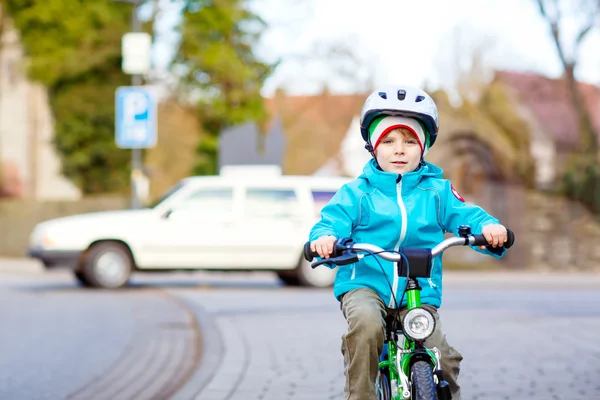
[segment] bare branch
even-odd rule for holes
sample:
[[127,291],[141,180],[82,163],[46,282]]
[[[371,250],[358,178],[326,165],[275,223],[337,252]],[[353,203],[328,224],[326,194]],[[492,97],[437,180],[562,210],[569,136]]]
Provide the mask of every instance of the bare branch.
[[593,21],[587,25],[578,35],[575,42],[578,47],[582,41],[592,28],[594,28],[594,23]]
[[570,91],[572,104],[577,113],[579,124],[579,128],[581,135],[581,143],[583,151],[592,153],[596,152],[598,144],[596,131],[592,123],[591,115],[587,109],[584,102],[574,74],[579,57],[578,52],[581,44],[587,35],[595,26],[595,22],[598,16],[598,0],[595,0],[591,3],[579,3],[580,8],[576,9],[576,14],[580,16],[586,15],[587,19],[586,23],[579,32],[574,41],[573,46],[574,51],[569,59],[566,57],[563,45],[560,40],[560,33],[561,11],[557,0],[550,1],[554,6],[554,16],[550,15],[547,4],[544,0],[537,0],[538,7],[543,18],[547,21],[560,59],[564,69],[563,75]]
[[554,17],[550,16],[544,3],[544,0],[537,0],[538,5],[541,13],[545,20],[548,22],[557,52],[562,64],[565,69],[569,66],[574,66],[577,60],[567,60],[562,46],[560,40],[560,31],[559,24],[561,13],[558,4],[558,0],[553,0],[555,14]]

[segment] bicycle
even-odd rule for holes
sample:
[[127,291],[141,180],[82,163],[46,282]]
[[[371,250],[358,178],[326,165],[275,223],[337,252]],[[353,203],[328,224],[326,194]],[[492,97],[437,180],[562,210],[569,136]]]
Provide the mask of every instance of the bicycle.
[[[435,320],[433,315],[421,305],[420,288],[417,278],[430,278],[433,258],[441,254],[450,247],[469,245],[475,246],[486,245],[491,252],[498,252],[501,248],[492,248],[482,234],[474,235],[468,225],[461,225],[458,230],[459,236],[447,238],[433,248],[402,248],[397,252],[391,252],[374,245],[366,243],[355,243],[349,238],[338,239],[335,243],[333,252],[329,258],[310,264],[314,268],[320,265],[330,263],[338,266],[352,264],[369,255],[376,255],[386,260],[395,262],[399,276],[406,276],[407,280],[400,302],[395,304],[402,304],[404,296],[407,296],[406,313],[402,321],[399,320],[400,307],[396,307],[397,313],[386,318],[386,331],[383,350],[380,354],[376,387],[378,400],[451,400],[449,384],[444,380],[440,362],[441,354],[437,348],[426,348],[423,343],[435,330]],[[318,254],[310,250],[310,241],[304,245],[304,258],[311,263]],[[508,241],[502,246],[508,250],[514,243],[514,233],[508,229]],[[399,343],[400,336],[404,337],[403,343]],[[383,266],[379,263],[383,273]]]

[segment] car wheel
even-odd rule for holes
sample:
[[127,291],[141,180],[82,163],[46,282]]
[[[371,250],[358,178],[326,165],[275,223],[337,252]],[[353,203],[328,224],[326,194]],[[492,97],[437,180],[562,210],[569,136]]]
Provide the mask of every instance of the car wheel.
[[93,245],[87,252],[82,270],[84,278],[89,282],[90,286],[102,288],[113,289],[122,287],[127,284],[133,268],[133,260],[130,252],[124,245],[112,242],[105,242]]
[[78,271],[74,271],[73,273],[75,278],[82,286],[87,287],[91,286],[87,279],[86,278],[83,272]]
[[332,286],[335,280],[337,268],[331,269],[325,266],[320,266],[314,269],[311,267],[311,263],[302,258],[297,269],[297,277],[301,285],[304,286],[319,288],[323,288]]
[[287,271],[277,271],[277,274],[280,280],[284,283],[289,286],[297,286],[299,285],[299,281],[295,271],[289,271],[285,270]]

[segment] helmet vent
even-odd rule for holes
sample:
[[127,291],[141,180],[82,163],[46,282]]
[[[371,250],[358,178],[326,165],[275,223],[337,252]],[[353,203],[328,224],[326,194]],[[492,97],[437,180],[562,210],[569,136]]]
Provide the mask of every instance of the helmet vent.
[[379,92],[378,94],[381,98],[386,99],[387,99],[387,95],[386,92]]
[[400,89],[397,94],[398,98],[398,100],[404,100],[406,96],[406,90]]
[[420,102],[426,99],[425,98],[425,97],[421,95],[420,95],[416,98],[415,102]]

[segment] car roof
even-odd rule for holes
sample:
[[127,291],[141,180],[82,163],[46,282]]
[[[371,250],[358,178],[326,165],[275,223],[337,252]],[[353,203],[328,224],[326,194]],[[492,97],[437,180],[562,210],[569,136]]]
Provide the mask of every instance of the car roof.
[[181,179],[181,182],[187,185],[200,185],[204,183],[220,183],[237,184],[242,183],[254,185],[280,186],[293,185],[306,185],[317,188],[338,188],[352,179],[348,177],[334,176],[329,176],[325,177],[319,176],[293,175],[270,176],[250,175],[231,175],[227,176],[213,175],[207,176],[192,176]]

